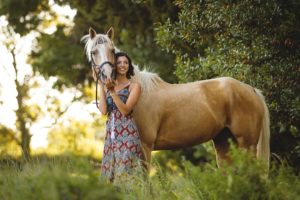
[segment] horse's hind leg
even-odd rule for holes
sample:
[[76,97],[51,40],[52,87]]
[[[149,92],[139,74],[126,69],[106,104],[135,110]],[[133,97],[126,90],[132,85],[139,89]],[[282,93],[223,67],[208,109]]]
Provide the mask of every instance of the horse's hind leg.
[[224,163],[224,161],[228,163],[231,163],[231,160],[228,154],[230,145],[229,139],[233,139],[234,143],[235,141],[229,129],[228,128],[224,128],[213,140],[214,145],[216,153],[216,158],[217,164],[220,169]]
[[258,142],[259,137],[260,129],[259,130],[260,124],[255,120],[251,120],[251,123],[249,122],[250,120],[244,119],[240,116],[239,120],[233,121],[236,122],[231,124],[230,129],[232,133],[236,140],[238,147],[241,148],[246,149],[254,155],[256,155],[256,146]]

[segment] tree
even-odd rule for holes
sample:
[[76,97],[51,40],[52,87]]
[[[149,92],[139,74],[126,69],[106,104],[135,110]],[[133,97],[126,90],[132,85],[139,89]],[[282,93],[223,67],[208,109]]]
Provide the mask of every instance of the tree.
[[[16,130],[12,130],[5,127],[1,128],[2,135],[1,140],[6,148],[12,141],[13,141],[21,147],[23,155],[27,161],[30,157],[30,151],[31,153],[30,144],[32,135],[30,132],[30,128],[42,115],[40,105],[35,104],[31,104],[27,101],[30,99],[29,92],[33,87],[38,87],[38,83],[33,81],[35,76],[40,74],[38,73],[32,74],[21,78],[19,72],[22,67],[17,62],[17,58],[22,48],[17,47],[18,41],[14,38],[25,38],[26,36],[34,33],[37,34],[39,29],[48,26],[46,24],[56,20],[56,15],[52,11],[47,1],[24,1],[5,1],[0,3],[0,14],[4,15],[4,19],[7,19],[9,23],[6,27],[4,26],[1,27],[1,34],[7,36],[3,42],[8,50],[13,60],[12,65],[13,71],[15,75],[15,81],[14,81],[17,93],[17,97],[16,98],[18,107],[15,112],[17,117],[16,124]],[[54,118],[57,119],[67,110],[62,107],[56,107],[55,105],[56,100],[50,97],[47,99],[54,102],[52,106],[49,104],[45,104],[48,108],[51,111],[55,110]],[[81,96],[74,95],[72,102],[81,98]],[[50,68],[48,74],[52,75],[51,72],[52,68]],[[65,68],[66,74],[71,72]],[[44,15],[48,18],[43,19]],[[52,43],[56,41],[51,40]],[[29,59],[28,61],[33,61]]]
[[300,73],[299,69],[300,63],[300,2],[292,0],[286,1],[275,0],[265,1],[208,1],[178,0],[174,3],[180,7],[179,19],[175,22],[168,20],[159,26],[157,33],[158,43],[166,50],[176,55],[176,74],[182,82],[204,79],[220,76],[230,76],[236,78],[262,90],[266,97],[271,116],[272,132],[271,143],[272,151],[284,157],[294,165],[300,156],[293,153],[300,144],[300,112],[299,99],[300,87],[298,83],[300,79]]
[[30,86],[27,80],[28,79],[32,78],[31,75],[27,75],[27,77],[20,77],[19,73],[21,66],[18,65],[17,60],[18,54],[22,51],[22,47],[18,46],[17,43],[21,40],[17,40],[18,36],[9,25],[5,27],[1,27],[1,34],[6,35],[6,40],[3,42],[12,58],[12,62],[11,66],[14,73],[14,82],[17,93],[16,99],[17,103],[17,108],[15,112],[16,114],[16,131],[9,129],[4,126],[1,128],[2,138],[3,140],[8,142],[13,141],[20,146],[22,150],[23,156],[26,160],[30,159],[30,148],[31,134],[29,128],[38,118],[41,110],[38,105],[30,105],[26,102],[29,98],[28,94]]
[[0,3],[0,16],[6,16],[8,22],[15,32],[20,34],[23,36],[27,34],[33,30],[37,28],[44,19],[43,18],[42,12],[45,11],[49,11],[50,7],[48,3],[48,0],[20,0],[22,1],[16,0],[2,0]]

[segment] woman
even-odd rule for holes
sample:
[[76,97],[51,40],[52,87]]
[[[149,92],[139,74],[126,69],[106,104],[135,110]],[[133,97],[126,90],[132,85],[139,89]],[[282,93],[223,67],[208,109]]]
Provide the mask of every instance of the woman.
[[[102,114],[108,114],[108,118],[106,124],[106,133],[101,170],[101,177],[108,179],[112,182],[117,177],[125,176],[132,173],[134,169],[140,165],[140,161],[142,157],[142,153],[141,144],[138,131],[135,123],[132,117],[132,111],[140,96],[141,92],[141,88],[140,84],[131,82],[130,79],[134,74],[134,69],[130,58],[126,53],[120,52],[116,54],[116,67],[117,73],[115,82],[107,80],[104,87],[102,83],[99,83],[101,92],[100,93],[100,100],[99,109]],[[95,79],[95,72],[92,73]]]

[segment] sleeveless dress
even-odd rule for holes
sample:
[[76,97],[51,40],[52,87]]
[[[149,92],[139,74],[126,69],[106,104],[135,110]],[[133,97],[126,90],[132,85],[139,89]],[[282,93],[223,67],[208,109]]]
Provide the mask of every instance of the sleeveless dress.
[[[132,173],[135,168],[140,166],[140,162],[142,158],[142,152],[140,139],[138,131],[135,123],[132,116],[132,112],[125,116],[119,111],[112,98],[108,91],[106,97],[108,112],[108,118],[106,124],[106,134],[103,155],[101,169],[101,178],[111,181],[118,177],[125,176]],[[129,85],[117,92],[118,97],[119,96],[123,103],[126,103],[127,99],[129,95]]]

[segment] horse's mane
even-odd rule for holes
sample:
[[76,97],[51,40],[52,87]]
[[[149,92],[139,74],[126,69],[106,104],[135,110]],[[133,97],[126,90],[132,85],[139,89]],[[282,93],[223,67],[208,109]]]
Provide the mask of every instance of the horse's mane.
[[161,83],[165,83],[157,74],[150,72],[146,70],[140,71],[138,66],[136,65],[134,65],[134,71],[135,75],[132,78],[133,82],[137,82],[140,83],[142,90],[142,92],[147,94],[148,93],[158,88]]

